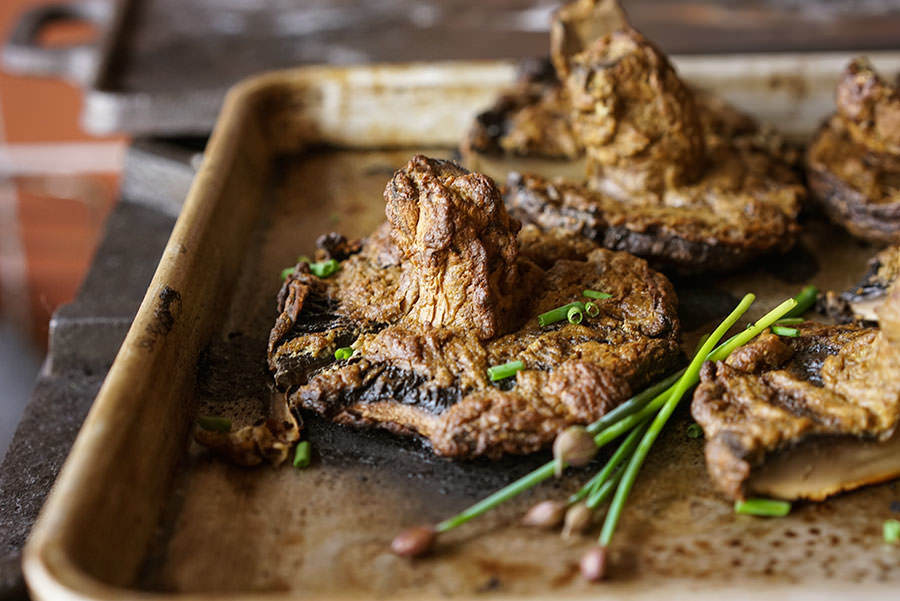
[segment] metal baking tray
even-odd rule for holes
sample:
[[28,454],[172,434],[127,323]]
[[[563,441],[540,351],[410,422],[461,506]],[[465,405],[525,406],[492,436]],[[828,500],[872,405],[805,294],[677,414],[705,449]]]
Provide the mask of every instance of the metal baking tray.
[[[577,576],[577,561],[584,546],[518,526],[517,519],[534,500],[575,490],[587,472],[577,472],[540,487],[446,536],[434,556],[411,562],[389,554],[388,543],[399,528],[447,516],[545,460],[547,455],[459,463],[435,457],[414,441],[379,432],[348,429],[307,417],[307,435],[316,450],[311,468],[245,469],[222,463],[190,441],[191,419],[200,412],[228,415],[240,423],[256,419],[270,397],[264,354],[281,268],[311,249],[316,235],[333,229],[358,237],[383,220],[382,190],[390,175],[416,151],[448,157],[475,113],[515,76],[506,63],[449,63],[347,68],[303,68],[259,76],[236,87],[227,98],[202,165],[139,312],[34,529],[25,552],[24,571],[35,599],[212,599],[226,594],[235,599],[466,598],[584,598],[657,599],[663,586],[669,599],[721,599],[728,593],[758,600],[775,594],[796,599],[895,598],[900,576],[900,549],[883,545],[879,527],[900,495],[896,482],[874,486],[817,504],[800,504],[782,520],[734,516],[731,505],[713,491],[705,472],[701,441],[686,437],[687,411],[681,410],[656,445],[634,489],[612,549],[613,579],[599,586],[586,584]],[[747,290],[760,297],[750,320],[812,279],[823,288],[844,289],[856,280],[874,249],[854,241],[827,223],[809,218],[801,247],[786,257],[730,277],[677,283],[687,348]],[[832,85],[845,56],[725,57],[677,61],[686,79],[712,89],[800,136],[829,110]],[[900,72],[900,54],[875,56],[876,65],[889,74]]]
[[[85,87],[82,127],[96,136],[118,132],[145,135],[207,135],[212,128],[226,90],[241,79],[261,71],[315,63],[344,64],[378,62],[524,58],[545,53],[551,12],[560,2],[552,0],[446,0],[424,3],[418,0],[268,0],[264,3],[242,0],[77,0],[36,6],[24,13],[3,48],[3,68],[14,73],[68,78]],[[854,3],[852,10],[833,0],[805,2],[762,0],[632,0],[626,4],[633,23],[669,53],[693,53],[891,48],[896,46],[900,8],[891,2]],[[102,32],[96,44],[46,47],[41,43],[41,31],[57,22],[72,20],[89,22]]]

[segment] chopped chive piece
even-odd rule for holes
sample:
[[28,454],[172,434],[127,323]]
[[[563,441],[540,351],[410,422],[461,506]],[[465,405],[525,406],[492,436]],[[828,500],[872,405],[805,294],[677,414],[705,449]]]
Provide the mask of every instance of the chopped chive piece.
[[798,325],[805,322],[806,320],[802,318],[798,317],[793,317],[789,318],[784,318],[779,320],[775,322],[775,325]]
[[292,463],[295,468],[303,469],[309,466],[311,461],[311,446],[309,441],[300,441],[295,450],[294,458]]
[[573,307],[577,307],[583,311],[584,309],[584,304],[576,301],[548,311],[538,316],[539,324],[542,327],[567,319],[569,310]]
[[352,347],[341,347],[334,352],[334,356],[336,360],[344,360],[348,359],[353,355],[353,351]]
[[703,431],[700,425],[696,423],[693,423],[688,426],[687,431],[687,435],[689,438],[696,439],[703,437]]
[[602,300],[607,299],[612,297],[612,295],[607,293],[591,290],[588,289],[583,291],[583,296],[594,299],[598,299]]
[[221,432],[229,432],[231,429],[231,419],[214,416],[199,416],[196,421],[197,425],[202,429],[210,431]]
[[284,268],[281,272],[281,280],[284,281],[293,273],[294,269],[294,267],[286,267],[288,268]]
[[588,301],[590,302],[585,303],[585,313],[590,317],[596,317],[600,312],[600,308],[596,303]]
[[776,517],[782,517],[787,515],[791,509],[791,503],[786,501],[760,498],[755,498],[742,501],[736,501],[734,507],[736,513],[748,515]]
[[488,375],[491,381],[496,381],[507,378],[516,374],[520,370],[524,368],[523,362],[519,360],[515,360],[504,364],[487,368]]
[[789,312],[784,316],[787,318],[800,317],[812,307],[816,301],[818,294],[818,289],[814,286],[810,285],[803,288],[799,294],[794,299],[798,304]]
[[297,259],[298,264],[299,263],[312,263],[313,261],[306,255],[300,255]]
[[340,263],[334,259],[330,259],[326,261],[310,263],[309,266],[312,273],[321,278],[326,278],[338,271],[340,268]]
[[894,544],[900,543],[900,521],[893,519],[887,519],[883,525],[883,536],[885,543]]
[[581,323],[583,319],[583,310],[578,307],[570,307],[567,313],[567,320],[571,323],[576,325]]
[[795,337],[799,336],[799,330],[795,328],[782,326],[778,325],[773,325],[771,328],[772,333],[780,336],[791,337]]

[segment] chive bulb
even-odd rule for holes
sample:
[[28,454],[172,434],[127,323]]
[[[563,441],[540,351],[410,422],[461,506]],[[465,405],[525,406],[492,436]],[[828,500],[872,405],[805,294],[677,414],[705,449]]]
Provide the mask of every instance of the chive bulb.
[[432,526],[426,525],[413,527],[403,531],[394,538],[391,544],[391,549],[394,554],[404,557],[416,557],[424,554],[431,550],[437,537],[437,532]]
[[598,449],[593,437],[583,426],[571,426],[558,434],[554,441],[553,448],[553,454],[556,461],[556,468],[557,476],[561,475],[562,469],[567,465],[578,467],[586,465],[596,456]]
[[580,502],[573,505],[566,511],[562,536],[565,538],[570,538],[578,534],[585,532],[591,525],[593,513],[584,502]]
[[589,582],[597,582],[605,578],[606,558],[606,547],[595,545],[582,556],[579,565],[582,577]]
[[525,515],[522,520],[523,525],[532,527],[550,529],[558,526],[562,523],[566,513],[567,505],[562,502],[550,500],[546,500],[534,505]]

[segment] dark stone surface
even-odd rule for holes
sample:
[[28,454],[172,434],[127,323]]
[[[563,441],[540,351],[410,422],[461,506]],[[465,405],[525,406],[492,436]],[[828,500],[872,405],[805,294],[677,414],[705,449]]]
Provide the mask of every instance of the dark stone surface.
[[[173,214],[183,199],[173,196],[185,188],[172,183],[192,172],[189,159],[197,151],[190,147],[159,142],[136,144],[125,162],[132,165],[156,149],[151,171],[127,169],[123,181],[123,190],[130,194],[121,199],[107,220],[104,236],[76,299],[58,310],[51,319],[49,355],[0,468],[0,601],[26,598],[20,567],[20,552],[29,532],[127,331],[144,295],[175,221]],[[162,183],[155,187],[150,172]]]

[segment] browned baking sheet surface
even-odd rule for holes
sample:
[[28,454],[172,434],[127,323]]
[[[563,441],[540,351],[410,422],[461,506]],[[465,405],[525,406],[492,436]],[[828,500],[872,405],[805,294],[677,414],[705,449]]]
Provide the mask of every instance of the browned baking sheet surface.
[[[435,458],[418,445],[381,433],[362,433],[306,419],[317,459],[309,470],[259,468],[251,470],[224,465],[193,444],[164,528],[144,575],[145,587],[176,591],[252,591],[291,590],[311,595],[356,594],[461,595],[496,590],[522,595],[585,588],[573,568],[589,539],[567,544],[557,535],[519,527],[514,521],[534,500],[573,492],[591,472],[589,468],[538,489],[495,513],[445,537],[435,557],[414,562],[391,556],[387,544],[399,528],[448,516],[538,464],[535,458],[463,463]],[[750,579],[801,582],[829,579],[853,582],[897,578],[898,556],[882,549],[880,526],[897,494],[894,484],[874,487],[821,504],[798,507],[789,518],[771,520],[734,515],[730,504],[711,490],[703,464],[702,441],[686,437],[688,417],[683,409],[654,449],[626,509],[614,545],[614,579],[650,581],[676,577],[722,582]],[[325,151],[281,158],[250,253],[246,255],[233,299],[203,361],[199,376],[202,413],[225,414],[249,422],[257,417],[268,394],[264,351],[268,330],[274,320],[279,271],[300,253],[312,254],[315,236],[334,229],[355,237],[369,232],[384,218],[381,192],[392,171],[404,165],[413,150],[386,152]],[[807,279],[827,287],[849,287],[873,252],[820,222],[810,222],[805,242],[816,257],[801,250],[724,281],[700,280],[678,283],[689,327],[705,326],[729,311],[744,292],[753,290],[761,298],[756,313],[795,293]],[[686,337],[686,351],[693,347],[697,331]],[[422,150],[429,155],[448,156],[447,150]]]
[[[350,430],[307,417],[306,430],[315,450],[310,469],[236,468],[214,459],[187,439],[189,419],[199,412],[233,416],[239,424],[259,417],[270,393],[264,346],[273,319],[280,270],[311,250],[318,234],[335,230],[352,237],[367,234],[383,219],[382,191],[391,174],[417,151],[444,157],[470,117],[458,108],[483,105],[491,93],[478,82],[507,72],[505,67],[417,67],[410,68],[301,71],[278,74],[246,84],[228,104],[195,186],[133,328],[35,530],[26,555],[26,574],[35,596],[46,600],[65,590],[78,599],[119,597],[137,592],[258,595],[283,592],[310,598],[415,598],[501,596],[537,597],[608,593],[646,599],[677,583],[673,598],[740,588],[743,593],[795,586],[791,594],[845,596],[847,591],[884,593],[900,581],[900,549],[883,544],[880,528],[900,494],[895,483],[871,487],[818,504],[797,505],[789,517],[774,520],[735,515],[729,503],[712,490],[705,472],[701,440],[687,438],[687,399],[650,454],[626,507],[612,547],[612,581],[598,588],[581,582],[575,564],[591,538],[566,543],[556,534],[522,528],[516,520],[533,501],[572,492],[592,471],[586,468],[554,481],[443,537],[434,556],[411,562],[388,553],[389,540],[400,528],[448,516],[546,460],[546,456],[462,463],[436,458],[417,443],[379,432]],[[801,247],[732,277],[676,281],[689,352],[702,331],[729,311],[744,292],[755,292],[760,300],[746,317],[751,320],[810,281],[825,289],[843,289],[855,282],[874,250],[809,217]],[[307,139],[337,141],[360,149],[296,148]],[[443,149],[413,148],[410,138],[429,140]],[[372,150],[371,146],[403,146],[398,150]],[[724,86],[737,95],[732,79]],[[821,81],[802,89],[822,89]]]

